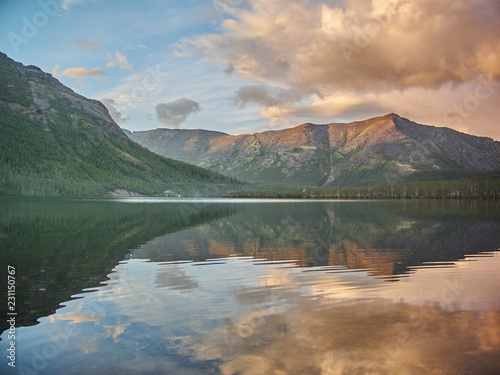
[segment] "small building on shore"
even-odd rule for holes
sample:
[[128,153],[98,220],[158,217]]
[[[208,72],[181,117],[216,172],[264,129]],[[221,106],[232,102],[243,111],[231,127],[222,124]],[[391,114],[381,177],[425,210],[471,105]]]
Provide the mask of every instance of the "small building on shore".
[[168,197],[181,197],[181,195],[171,190],[167,190],[165,191],[164,192],[165,196]]

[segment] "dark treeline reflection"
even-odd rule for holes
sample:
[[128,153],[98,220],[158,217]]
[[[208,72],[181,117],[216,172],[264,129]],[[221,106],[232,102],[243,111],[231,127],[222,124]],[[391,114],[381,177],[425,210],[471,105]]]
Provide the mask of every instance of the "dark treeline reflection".
[[[1,198],[0,203],[0,254],[2,261],[16,267],[16,296],[19,325],[33,325],[39,317],[51,314],[64,302],[85,289],[96,287],[107,280],[109,274],[118,263],[130,256],[154,261],[201,260],[238,254],[273,260],[296,260],[299,266],[345,266],[356,269],[369,267],[375,275],[388,276],[405,272],[410,267],[428,261],[451,261],[476,252],[497,250],[500,245],[500,211],[497,202],[457,201],[316,202],[232,203],[191,203],[155,201],[106,200],[18,198]],[[6,284],[6,267],[2,266],[1,285]],[[0,303],[6,307],[5,292],[0,298]],[[4,321],[0,326],[1,333],[7,327]]]
[[271,260],[296,260],[299,266],[346,266],[353,269],[370,268],[375,275],[395,275],[407,272],[409,267],[419,265],[423,262],[450,261],[460,259],[466,254],[497,250],[500,245],[500,211],[497,202],[425,200],[416,201],[354,202],[308,202],[253,204],[242,204],[235,215],[210,222],[205,225],[157,238],[133,251],[134,257],[150,259],[154,261],[199,260],[236,254]]
[[[129,251],[153,238],[194,226],[225,216],[234,214],[234,207],[226,205],[124,203],[117,200],[86,200],[26,198],[0,198],[0,256],[2,260],[1,281],[2,290],[7,290],[6,264],[16,267],[16,298],[18,317],[18,325],[35,325],[37,318],[51,314],[58,308],[60,303],[71,299],[72,295],[80,293],[83,289],[97,287],[120,261],[126,258]],[[6,293],[0,295],[0,305],[7,306]],[[6,321],[0,323],[0,333],[7,328]]]

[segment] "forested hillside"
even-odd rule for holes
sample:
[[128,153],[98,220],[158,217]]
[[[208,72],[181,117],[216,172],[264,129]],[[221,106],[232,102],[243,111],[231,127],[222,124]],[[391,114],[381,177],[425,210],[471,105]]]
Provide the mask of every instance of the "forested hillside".
[[115,123],[102,103],[82,97],[63,85],[50,75],[33,66],[25,66],[12,60],[0,52],[0,194],[42,195],[109,195],[118,190],[145,195],[160,195],[167,189],[183,195],[216,195],[233,190],[242,184],[233,179],[186,163],[165,158],[155,154],[130,140]]

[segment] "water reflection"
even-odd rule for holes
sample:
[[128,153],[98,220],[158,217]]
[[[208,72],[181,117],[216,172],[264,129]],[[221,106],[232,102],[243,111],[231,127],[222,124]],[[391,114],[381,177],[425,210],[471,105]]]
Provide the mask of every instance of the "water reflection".
[[265,205],[238,205],[233,215],[173,234],[158,237],[134,250],[131,254],[137,258],[155,261],[170,261],[187,259],[201,260],[213,257],[224,257],[236,254],[270,260],[295,260],[297,265],[310,267],[325,266],[344,266],[350,269],[370,269],[374,275],[387,276],[408,273],[410,267],[429,261],[442,261],[455,260],[474,252],[496,250],[500,242],[500,212],[495,203],[483,202],[413,201],[409,202],[333,202],[269,203]]
[[[2,263],[7,262],[16,267],[20,276],[16,281],[16,290],[20,325],[35,325],[38,317],[53,313],[59,305],[84,289],[96,287],[100,282],[105,280],[111,269],[133,249],[153,238],[212,221],[225,216],[233,215],[235,211],[231,206],[189,204],[157,205],[140,202],[128,204],[123,201],[97,199],[93,200],[52,198],[12,198],[0,197],[0,247]],[[7,306],[6,294],[0,294],[0,305]],[[3,319],[0,323],[0,333],[7,329],[7,324]],[[6,275],[0,281],[3,290],[7,290]]]
[[161,287],[170,288],[174,290],[181,291],[188,291],[197,288],[199,285],[196,280],[186,274],[186,273],[180,266],[176,264],[172,264],[170,267],[166,267],[157,272],[155,282],[155,287]]
[[[40,324],[18,328],[17,355],[20,373],[55,374],[301,374],[500,374],[500,255],[500,215],[495,203],[455,202],[314,202],[211,205],[206,203],[197,206],[183,202],[170,205],[162,201],[47,201],[5,205],[0,217],[2,254],[15,261],[19,276],[19,316],[31,324],[36,318]],[[0,373],[12,373],[4,360],[0,365]],[[0,350],[5,351],[6,337],[3,333]]]
[[[499,253],[491,253],[488,257],[470,258],[455,262],[456,267],[443,270],[435,267],[420,268],[399,283],[388,283],[362,272],[331,273],[328,269],[313,272],[283,264],[236,257],[214,261],[167,264],[131,260],[116,267],[107,284],[79,299],[73,301],[37,326],[20,329],[23,340],[19,357],[34,351],[41,354],[45,361],[38,363],[37,371],[44,374],[92,373],[97,374],[323,374],[497,374],[500,367],[500,300]],[[65,344],[53,359],[43,356],[53,341]],[[184,280],[173,277],[159,284],[157,280],[170,271]],[[76,327],[73,334],[61,335],[68,331],[68,325]]]

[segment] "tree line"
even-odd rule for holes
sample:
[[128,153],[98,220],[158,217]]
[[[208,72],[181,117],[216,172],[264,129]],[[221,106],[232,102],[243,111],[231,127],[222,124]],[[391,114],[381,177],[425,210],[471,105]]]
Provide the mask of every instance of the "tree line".
[[488,178],[476,178],[448,181],[425,181],[366,187],[331,187],[279,189],[244,191],[226,194],[225,197],[258,198],[281,198],[304,199],[402,199],[419,198],[442,199],[500,199],[500,178],[496,177]]

